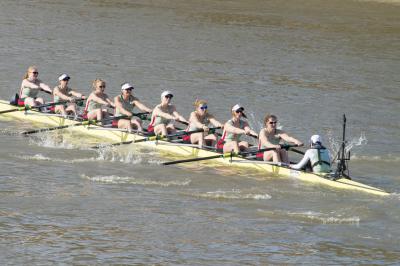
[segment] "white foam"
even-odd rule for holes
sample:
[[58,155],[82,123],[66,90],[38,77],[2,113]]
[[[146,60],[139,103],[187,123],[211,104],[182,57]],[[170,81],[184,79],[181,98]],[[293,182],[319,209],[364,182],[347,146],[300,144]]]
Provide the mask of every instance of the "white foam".
[[270,195],[266,194],[247,193],[243,193],[239,190],[236,190],[226,191],[219,190],[217,191],[202,193],[196,193],[195,196],[203,198],[217,199],[238,200],[244,199],[263,200],[267,200],[272,198]]
[[86,175],[81,175],[82,178],[87,179],[94,182],[106,183],[119,184],[129,184],[147,186],[159,186],[163,187],[176,186],[186,186],[190,184],[191,180],[187,179],[180,181],[182,180],[162,181],[158,181],[140,178],[130,177],[123,177],[114,175],[108,176],[95,176],[91,177]]

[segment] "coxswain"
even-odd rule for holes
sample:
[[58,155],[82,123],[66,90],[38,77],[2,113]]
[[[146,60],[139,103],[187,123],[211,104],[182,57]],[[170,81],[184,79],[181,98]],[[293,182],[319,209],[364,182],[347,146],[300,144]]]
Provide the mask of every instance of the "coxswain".
[[322,145],[321,137],[318,135],[313,135],[310,139],[310,147],[305,153],[301,161],[296,164],[290,164],[290,168],[298,170],[300,169],[304,169],[310,162],[313,173],[327,173],[331,172],[331,162],[329,150]]

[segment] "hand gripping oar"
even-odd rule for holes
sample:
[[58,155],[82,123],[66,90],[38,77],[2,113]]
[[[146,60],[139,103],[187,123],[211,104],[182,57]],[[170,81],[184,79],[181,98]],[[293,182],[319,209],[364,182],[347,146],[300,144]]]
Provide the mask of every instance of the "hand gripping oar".
[[[46,128],[21,132],[21,134],[26,135],[37,133],[50,131],[68,128],[71,127],[89,125],[96,125],[98,121],[96,120],[84,120],[86,121],[79,122],[74,124],[59,126],[54,127]],[[124,116],[115,117],[102,120],[105,121],[116,119],[126,118],[127,117],[123,115]]]
[[[203,132],[205,130],[201,129],[196,129],[198,130],[188,131],[182,131],[178,133],[172,134],[165,136],[161,136],[159,135],[146,137],[142,139],[129,141],[120,142],[107,145],[99,145],[91,147],[96,149],[101,147],[110,146],[116,146],[134,143],[144,142],[148,141],[167,140],[172,137],[176,137],[184,135],[189,135],[195,133]],[[220,127],[216,127],[214,128],[210,128],[209,131],[214,131],[212,130],[220,129]]]
[[[263,149],[262,149],[251,151],[235,153],[233,152],[220,154],[211,156],[195,158],[172,161],[162,163],[162,165],[169,165],[181,163],[192,162],[206,160],[219,158],[236,157],[244,157],[251,154],[259,153],[271,150],[275,150],[277,148],[265,148]],[[297,147],[297,145],[281,145],[281,147],[285,149],[289,149],[291,147]]]

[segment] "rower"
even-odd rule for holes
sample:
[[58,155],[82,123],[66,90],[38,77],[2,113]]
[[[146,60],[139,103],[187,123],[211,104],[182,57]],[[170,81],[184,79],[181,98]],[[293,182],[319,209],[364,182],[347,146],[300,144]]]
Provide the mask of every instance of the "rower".
[[278,121],[276,116],[271,114],[266,114],[264,121],[264,128],[262,128],[259,134],[259,149],[270,148],[276,148],[273,150],[265,151],[262,156],[264,161],[268,161],[272,160],[274,162],[278,162],[289,163],[288,155],[286,150],[281,148],[281,144],[284,144],[284,142],[288,142],[296,144],[298,146],[303,146],[303,143],[295,138],[290,136],[285,132],[283,130],[277,129],[277,125]]
[[133,111],[134,107],[138,108],[142,111],[150,113],[152,110],[139,101],[140,100],[132,95],[132,90],[135,88],[131,84],[127,83],[121,84],[121,94],[115,97],[114,96],[115,114],[116,117],[126,115],[130,119],[119,119],[117,123],[117,127],[126,129],[131,132],[133,126],[133,128],[139,131],[143,131],[141,118],[133,117]]
[[165,136],[172,133],[176,132],[176,129],[174,125],[174,121],[177,120],[186,124],[189,122],[181,115],[176,111],[176,107],[170,103],[174,95],[169,91],[167,90],[161,93],[161,103],[154,108],[152,112],[151,121],[148,127],[148,132],[153,132],[157,135]]
[[18,104],[20,106],[28,105],[29,106],[35,106],[44,104],[44,99],[40,97],[37,97],[40,90],[44,91],[50,94],[52,93],[51,88],[46,84],[41,81],[38,77],[39,74],[37,66],[30,66],[27,71],[22,82],[19,95]]
[[213,146],[217,140],[217,136],[214,134],[208,134],[209,130],[208,125],[210,123],[216,127],[222,127],[223,125],[210,114],[207,110],[208,108],[206,100],[196,100],[194,104],[195,110],[190,114],[188,130],[186,131],[194,131],[199,129],[203,129],[203,132],[194,133],[189,136],[187,136],[192,144],[198,144],[200,148],[205,145],[209,146]]
[[241,118],[247,118],[244,112],[244,108],[240,104],[236,104],[231,110],[232,118],[225,123],[222,138],[218,142],[218,146],[217,144],[218,149],[223,149],[224,153],[228,152],[232,152],[232,151],[236,153],[240,151],[246,151],[249,147],[249,143],[246,141],[240,141],[240,139],[243,134],[251,136],[257,138],[257,133],[249,127],[249,123]]
[[61,100],[70,102],[67,104],[60,104],[56,105],[54,109],[55,113],[59,113],[64,116],[68,115],[66,114],[71,114],[75,116],[77,115],[76,99],[86,99],[86,98],[83,94],[76,91],[70,88],[68,85],[70,78],[70,76],[66,74],[61,74],[58,79],[59,81],[59,85],[54,88],[53,91],[53,98],[55,103],[61,102],[59,101]]
[[312,171],[315,173],[327,173],[331,172],[330,154],[328,150],[322,144],[321,137],[318,135],[313,135],[310,139],[310,148],[305,153],[302,159],[299,163],[290,165],[290,168],[298,170],[305,168],[308,163],[311,163]]
[[84,113],[86,113],[87,119],[91,120],[95,119],[100,122],[101,121],[109,116],[106,107],[110,107],[114,108],[115,106],[111,99],[104,93],[106,86],[106,82],[100,79],[95,79],[92,84],[92,92],[87,99]]

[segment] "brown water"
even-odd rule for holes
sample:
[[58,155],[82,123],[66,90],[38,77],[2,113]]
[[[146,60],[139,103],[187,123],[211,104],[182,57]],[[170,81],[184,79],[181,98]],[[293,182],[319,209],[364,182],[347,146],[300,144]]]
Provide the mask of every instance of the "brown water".
[[158,103],[161,90],[171,89],[179,111],[187,117],[196,97],[208,99],[210,110],[221,120],[228,120],[230,107],[238,102],[245,106],[251,125],[259,130],[265,112],[277,113],[282,128],[306,142],[311,134],[321,133],[330,147],[340,139],[342,113],[348,115],[348,138],[353,145],[351,167],[354,179],[395,193],[385,198],[315,186],[292,180],[193,165],[193,169],[160,166],[159,161],[166,161],[154,152],[140,151],[130,146],[111,151],[96,152],[82,148],[81,143],[89,140],[55,132],[28,138],[7,134],[33,126],[28,123],[1,120],[0,149],[0,263],[5,264],[156,264],[212,265],[267,264],[395,264],[399,262],[399,217],[400,105],[399,79],[400,61],[400,5],[395,1],[84,1],[14,1],[2,0],[0,6],[0,98],[7,99],[15,92],[27,67],[33,64],[39,65],[40,77],[53,87],[60,73],[66,72],[72,76],[71,84],[88,94],[92,79],[101,78],[107,80],[107,90],[110,95],[118,94],[121,82],[128,81],[135,83],[135,94],[151,107]]

